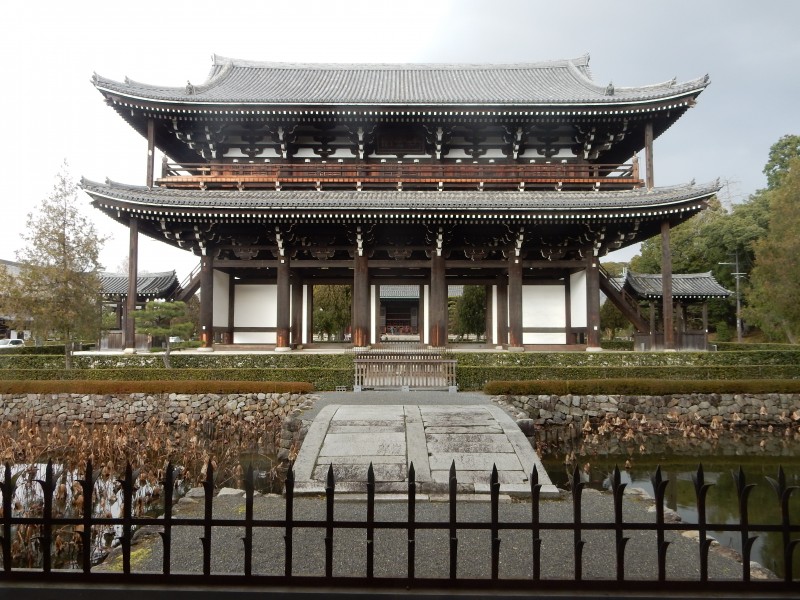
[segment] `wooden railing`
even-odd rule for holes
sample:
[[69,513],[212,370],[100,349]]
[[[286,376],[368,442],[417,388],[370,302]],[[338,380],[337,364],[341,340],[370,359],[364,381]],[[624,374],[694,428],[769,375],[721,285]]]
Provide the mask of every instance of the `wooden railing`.
[[357,354],[354,360],[355,370],[354,391],[360,391],[367,389],[433,389],[456,390],[456,360],[446,359],[440,353],[423,350],[409,352],[401,351],[377,350]]
[[461,188],[528,189],[630,189],[642,186],[637,163],[622,165],[562,163],[548,164],[517,164],[403,163],[225,163],[165,164],[161,178],[156,181],[158,185],[170,188],[235,189],[330,188],[373,188],[447,189]]

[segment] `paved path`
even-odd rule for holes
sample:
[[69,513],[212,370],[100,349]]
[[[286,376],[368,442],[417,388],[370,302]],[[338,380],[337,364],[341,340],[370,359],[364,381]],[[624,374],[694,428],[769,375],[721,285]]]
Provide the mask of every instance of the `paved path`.
[[497,467],[502,494],[527,494],[530,490],[529,475],[536,468],[544,495],[556,495],[557,491],[528,440],[509,416],[482,394],[414,393],[375,392],[370,394],[324,394],[312,413],[303,416],[314,418],[295,464],[296,492],[303,494],[318,494],[324,492],[328,467],[333,466],[337,492],[365,493],[368,467],[372,464],[376,481],[376,493],[403,494],[407,492],[409,466],[413,463],[418,493],[425,495],[447,494],[450,468],[454,462],[457,471],[458,491],[463,494],[488,494],[490,476],[493,466]]

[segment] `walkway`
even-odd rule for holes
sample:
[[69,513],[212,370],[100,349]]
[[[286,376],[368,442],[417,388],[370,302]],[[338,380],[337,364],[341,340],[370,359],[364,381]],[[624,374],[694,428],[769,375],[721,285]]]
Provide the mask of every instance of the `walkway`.
[[323,494],[328,468],[333,465],[337,493],[366,493],[367,467],[372,463],[376,481],[376,492],[383,494],[407,494],[409,465],[413,462],[418,494],[433,496],[448,493],[450,467],[455,462],[459,494],[488,494],[491,469],[496,464],[502,494],[528,494],[530,490],[529,475],[536,468],[544,495],[558,495],[533,448],[514,421],[499,407],[494,405],[483,394],[455,394],[431,392],[368,392],[357,394],[349,393],[323,394],[315,409],[303,416],[314,418],[295,464],[295,491],[305,494]]

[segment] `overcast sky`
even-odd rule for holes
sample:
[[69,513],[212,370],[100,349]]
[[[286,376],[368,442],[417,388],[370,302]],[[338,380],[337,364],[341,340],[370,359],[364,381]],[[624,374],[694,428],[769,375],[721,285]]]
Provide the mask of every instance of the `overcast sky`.
[[[783,0],[675,0],[663,1],[573,0],[562,2],[525,0],[459,1],[246,1],[231,3],[200,0],[113,2],[108,0],[48,3],[10,1],[5,6],[0,38],[5,63],[0,105],[5,135],[0,150],[3,179],[3,232],[0,236],[0,258],[14,260],[28,213],[51,191],[55,175],[65,159],[74,177],[145,184],[146,144],[103,100],[90,81],[93,72],[121,81],[125,77],[148,83],[179,86],[204,83],[211,68],[211,55],[266,61],[313,62],[526,62],[591,55],[590,67],[597,83],[630,86],[657,83],[676,77],[683,82],[709,73],[712,83],[692,109],[654,143],[656,186],[719,179],[730,184],[722,191],[723,202],[740,201],[766,183],[761,171],[770,146],[785,133],[799,134],[797,103],[800,96],[800,35],[800,3]],[[144,238],[140,246],[140,270],[177,270],[180,279],[198,262],[190,253]],[[101,231],[111,236],[101,256],[106,269],[115,271],[127,255],[127,230],[90,207],[88,197],[80,198]],[[629,259],[630,252],[615,256]]]

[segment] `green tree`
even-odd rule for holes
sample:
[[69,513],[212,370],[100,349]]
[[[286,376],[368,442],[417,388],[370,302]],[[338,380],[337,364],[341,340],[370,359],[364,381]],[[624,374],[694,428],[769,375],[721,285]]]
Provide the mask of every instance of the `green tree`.
[[105,238],[98,233],[93,224],[79,209],[77,187],[68,174],[68,168],[65,162],[56,178],[52,193],[40,202],[37,210],[28,214],[25,229],[21,236],[25,246],[16,254],[21,268],[12,283],[7,272],[1,285],[6,292],[0,301],[5,314],[15,315],[15,321],[21,323],[30,320],[33,335],[38,339],[54,334],[65,342],[65,367],[71,369],[73,342],[86,339],[96,339],[101,328],[101,281],[99,275],[99,253]]
[[765,192],[769,204],[770,218],[766,236],[755,243],[755,264],[750,275],[751,285],[747,296],[748,302],[744,314],[758,325],[770,339],[785,339],[794,344],[800,339],[800,266],[797,259],[800,254],[800,237],[797,233],[800,229],[800,158],[790,159],[777,186]]
[[763,172],[767,178],[768,189],[773,189],[779,186],[784,176],[790,171],[790,167],[792,160],[800,156],[800,136],[796,135],[788,134],[780,138],[776,143],[771,146],[767,163],[764,168]]
[[485,333],[486,327],[486,310],[485,286],[465,285],[462,296],[456,300],[454,312],[453,332],[460,336],[475,334],[478,339]]
[[606,300],[601,306],[600,311],[600,322],[602,330],[607,333],[607,339],[612,340],[615,338],[618,330],[622,330],[631,329],[631,324],[628,320],[610,300]]
[[168,301],[152,300],[147,302],[143,310],[137,310],[135,314],[136,330],[154,337],[164,337],[166,341],[165,351],[163,357],[164,365],[167,369],[171,368],[170,359],[171,346],[170,337],[175,336],[189,337],[194,328],[194,324],[187,319],[187,304],[179,301]]
[[313,331],[318,335],[324,335],[330,338],[343,339],[344,332],[351,322],[351,287],[346,285],[318,285],[313,288],[313,304],[314,308],[313,325]]

